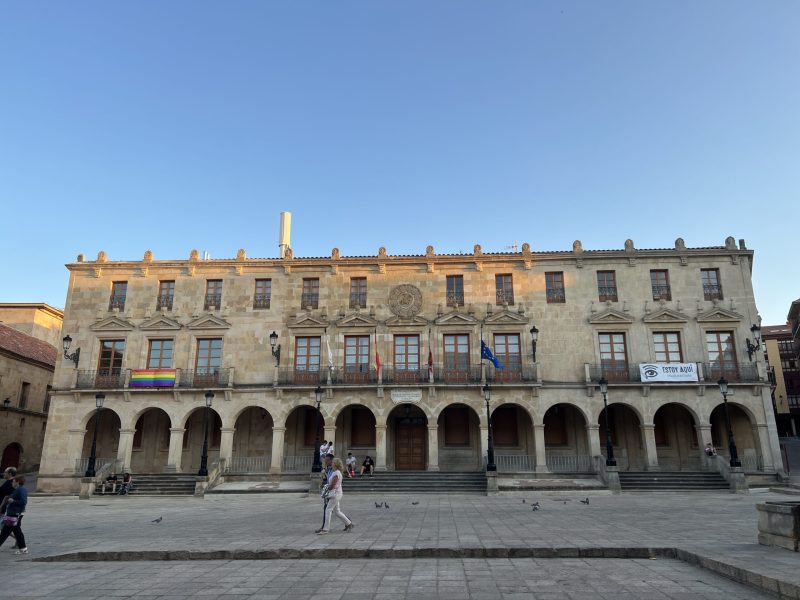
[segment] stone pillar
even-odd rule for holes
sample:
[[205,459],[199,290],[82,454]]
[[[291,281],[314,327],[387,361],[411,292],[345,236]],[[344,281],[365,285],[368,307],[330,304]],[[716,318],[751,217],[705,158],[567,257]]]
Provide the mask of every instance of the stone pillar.
[[82,454],[84,438],[86,431],[85,429],[70,429],[68,432],[67,453],[66,457],[67,461],[64,470],[64,474],[74,474],[82,477],[83,473],[76,470],[76,464],[77,460],[83,458]]
[[286,428],[284,427],[272,427],[272,441],[271,462],[269,471],[271,475],[279,475],[282,471],[282,462],[284,450],[284,439]]
[[221,435],[219,455],[219,459],[225,459],[229,465],[231,461],[233,452],[233,440],[235,428],[223,428],[221,430]]
[[486,462],[488,455],[488,427],[483,423],[480,427],[481,451],[482,460],[481,464],[483,469],[485,470]]
[[599,426],[597,423],[592,425],[587,425],[587,431],[589,450],[590,456],[602,456],[599,430]]
[[181,428],[170,428],[170,435],[168,455],[167,465],[165,470],[168,472],[180,472],[181,470],[182,455],[183,451],[183,441],[185,429]]
[[544,423],[533,425],[534,433],[535,457],[535,471],[544,473],[549,472],[546,459],[546,447],[545,442]]
[[427,471],[439,471],[438,456],[439,449],[438,440],[438,425],[428,425],[428,462]]
[[375,467],[377,471],[387,471],[387,444],[386,425],[376,425],[376,454],[375,461],[376,465]]
[[[764,471],[768,472],[771,471],[776,470],[776,465],[773,459],[771,448],[770,438],[768,425],[765,423],[759,423],[754,428],[754,439],[758,440],[760,448],[760,452]],[[780,466],[780,470],[782,470],[782,460]]]
[[763,386],[761,389],[762,405],[764,413],[764,425],[767,429],[763,433],[764,437],[762,437],[761,424],[759,424],[759,436],[764,466],[765,469],[775,470],[781,478],[788,476],[784,471],[781,451],[778,436],[777,426],[772,406],[771,392],[769,386]]
[[649,471],[656,471],[660,470],[658,462],[657,449],[654,431],[655,428],[653,423],[645,423],[647,424],[642,424],[641,429],[643,440],[643,445],[645,452],[645,469]]
[[123,471],[131,471],[132,455],[132,444],[136,429],[120,429],[119,434],[119,442],[118,446],[117,459],[121,464],[119,468]]
[[705,452],[706,445],[713,442],[712,441],[711,427],[709,423],[695,426],[698,441],[699,451],[702,463],[705,465],[707,470],[712,471],[717,471],[718,467],[717,466],[715,457],[708,457]]

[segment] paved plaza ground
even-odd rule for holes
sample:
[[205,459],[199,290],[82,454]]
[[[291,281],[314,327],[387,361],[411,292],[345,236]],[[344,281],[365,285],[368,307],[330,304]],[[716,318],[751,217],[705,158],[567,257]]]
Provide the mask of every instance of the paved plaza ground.
[[[5,545],[0,552],[0,568],[21,583],[13,598],[188,597],[195,595],[258,598],[606,598],[761,598],[760,591],[719,575],[751,579],[756,586],[794,593],[800,587],[800,554],[756,544],[757,501],[797,499],[774,494],[733,495],[728,493],[591,495],[587,506],[574,494],[539,494],[489,496],[465,495],[345,495],[342,508],[356,523],[353,533],[343,533],[337,521],[330,535],[317,537],[313,532],[321,523],[321,501],[284,494],[217,495],[204,498],[96,497],[84,502],[73,498],[31,498],[24,524],[31,555],[18,557]],[[375,508],[375,502],[388,502],[389,508]],[[533,501],[539,501],[540,510],[530,509]]]

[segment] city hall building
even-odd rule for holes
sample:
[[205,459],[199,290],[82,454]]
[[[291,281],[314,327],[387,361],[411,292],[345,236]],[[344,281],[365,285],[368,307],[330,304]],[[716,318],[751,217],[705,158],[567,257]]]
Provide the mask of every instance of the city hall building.
[[[483,471],[489,447],[488,397],[495,460],[500,477],[537,479],[595,472],[606,453],[606,429],[620,471],[695,471],[707,468],[703,448],[711,442],[721,455],[729,452],[719,378],[729,381],[728,408],[738,453],[747,476],[774,476],[782,467],[763,354],[749,351],[758,317],[751,281],[753,251],[729,237],[722,246],[690,248],[680,239],[669,249],[636,249],[631,239],[616,250],[588,250],[577,240],[569,251],[535,252],[525,243],[520,251],[499,253],[437,254],[431,245],[420,255],[389,255],[384,247],[373,256],[342,256],[335,247],[328,257],[297,257],[286,244],[279,258],[249,258],[243,249],[232,259],[204,259],[194,250],[187,259],[158,260],[148,251],[141,260],[111,260],[101,251],[93,262],[81,256],[72,264],[62,332],[71,342],[57,364],[39,481],[39,490],[78,490],[96,432],[97,468],[110,464],[139,473],[198,473],[207,417],[209,467],[233,476],[275,479],[309,474],[317,438],[334,441],[336,455],[374,456],[377,471]],[[480,358],[483,339],[502,368]],[[607,412],[598,382],[607,381]]]

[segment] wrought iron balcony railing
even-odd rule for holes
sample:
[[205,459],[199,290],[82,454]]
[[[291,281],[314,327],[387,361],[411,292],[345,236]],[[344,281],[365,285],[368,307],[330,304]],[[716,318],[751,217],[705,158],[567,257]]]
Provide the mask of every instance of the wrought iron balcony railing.
[[481,366],[468,366],[446,365],[435,368],[434,378],[436,383],[455,384],[481,383]]
[[254,298],[253,307],[255,309],[270,309],[271,294],[255,294]]
[[413,384],[428,383],[430,379],[427,366],[423,368],[415,367],[400,367],[389,365],[382,365],[381,370],[381,374],[382,382],[386,384]]
[[650,287],[652,287],[652,294],[653,300],[660,300],[671,301],[671,285],[654,284]]
[[334,369],[330,376],[333,383],[354,384],[376,384],[378,380],[377,371],[369,365],[349,365],[342,369]]
[[610,382],[622,383],[633,382],[637,382],[641,380],[639,368],[638,364],[634,365],[622,362],[610,363],[594,364],[589,366],[590,378],[592,382],[596,382],[603,378]]
[[157,310],[161,310],[164,309],[168,310],[172,310],[173,306],[173,301],[174,297],[171,293],[170,295],[165,294],[157,296]]
[[301,296],[301,307],[304,309],[317,309],[319,304],[319,293],[303,293]]
[[203,368],[194,370],[178,369],[178,386],[184,388],[228,387],[230,381],[230,368]]
[[565,303],[565,290],[561,288],[555,288],[546,290],[546,299],[547,303]]
[[464,306],[464,295],[463,291],[448,291],[447,294],[447,306],[453,307],[460,306]]
[[282,367],[278,369],[278,383],[281,385],[296,385],[315,386],[327,383],[328,371],[327,367],[321,368],[317,366],[309,369],[297,369],[294,367]]
[[113,310],[116,309],[120,311],[124,310],[126,298],[126,295],[122,294],[119,294],[110,296],[109,306],[109,310]]
[[514,305],[514,295],[512,290],[496,290],[496,304],[501,306],[506,304],[509,305]]
[[367,296],[366,292],[351,292],[349,299],[349,308],[366,308],[367,304]]
[[599,301],[604,302],[609,301],[614,302],[618,302],[618,295],[616,286],[599,286],[598,291]]
[[730,382],[756,382],[760,380],[756,363],[738,363],[730,361],[724,361],[722,362],[713,362],[704,364],[704,376],[707,381],[716,381],[723,377]]
[[504,365],[504,369],[496,369],[494,366],[487,364],[486,369],[486,380],[492,384],[517,383],[528,383],[537,381],[537,371],[535,365],[523,366],[518,364]]
[[125,371],[121,369],[104,369],[100,370],[78,370],[76,386],[79,389],[122,389],[125,384]]
[[221,306],[221,294],[206,294],[204,304],[204,310],[209,310],[213,307],[215,309],[219,309]]
[[703,287],[704,296],[705,300],[723,300],[723,294],[721,285],[717,284],[704,284]]

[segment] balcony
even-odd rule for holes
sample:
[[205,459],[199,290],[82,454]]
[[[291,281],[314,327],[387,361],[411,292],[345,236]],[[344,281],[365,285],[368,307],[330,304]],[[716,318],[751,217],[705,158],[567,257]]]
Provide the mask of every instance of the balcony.
[[547,303],[565,303],[565,290],[560,288],[546,290],[546,299]]
[[255,294],[253,304],[253,309],[270,309],[271,294]]
[[109,311],[115,310],[123,311],[125,306],[126,295],[122,294],[112,295],[109,302]]
[[435,369],[435,382],[449,384],[460,384],[481,383],[481,366],[440,366]]
[[[496,305],[514,305],[514,295],[512,290],[496,290]],[[463,295],[462,300],[463,302]]]
[[77,375],[76,387],[79,389],[120,389],[124,388],[125,382],[125,371],[121,369],[106,369],[102,370],[78,370]]
[[705,380],[714,382],[723,377],[730,382],[734,383],[745,382],[757,382],[760,380],[756,363],[715,362],[713,363],[704,363],[704,374]]
[[315,370],[309,369],[301,370],[297,370],[293,367],[282,367],[278,369],[278,385],[296,385],[315,386],[327,383],[328,372],[328,368],[320,369],[318,366]]
[[204,310],[208,310],[219,309],[221,305],[221,294],[206,294],[204,302]]
[[597,382],[604,377],[609,383],[631,383],[641,381],[639,366],[626,363],[617,362],[617,363],[602,364],[598,365],[597,364],[589,365],[589,371],[590,381]]
[[535,365],[523,366],[518,364],[514,365],[507,365],[502,369],[497,369],[493,366],[487,364],[486,371],[486,380],[493,384],[533,383],[537,381],[537,370]]
[[367,304],[367,296],[366,292],[351,292],[349,299],[349,308],[366,308]]
[[193,370],[178,369],[178,385],[182,388],[209,388],[228,387],[231,382],[231,368],[209,368]]
[[448,307],[455,307],[464,306],[464,295],[463,291],[448,291],[446,301]]
[[372,368],[368,365],[349,365],[342,369],[335,369],[331,374],[332,383],[351,384],[377,384],[378,378],[376,369]]
[[317,309],[319,302],[319,293],[303,293],[301,296],[301,308],[306,310],[311,309]]
[[717,284],[703,284],[704,299],[708,301],[713,300],[723,300],[723,294],[721,285]]
[[671,301],[671,286],[667,284],[652,284],[652,294],[653,300],[659,301],[660,300]]
[[381,372],[382,382],[385,384],[406,384],[413,385],[429,383],[429,375],[427,367],[421,369],[417,367],[404,367],[398,368],[391,365],[382,365]]
[[598,289],[599,302],[604,302],[609,301],[614,302],[618,302],[618,295],[616,286],[599,286]]
[[159,295],[157,298],[157,310],[163,310],[163,309],[171,311],[173,308],[173,302],[174,296],[170,294],[168,295]]

